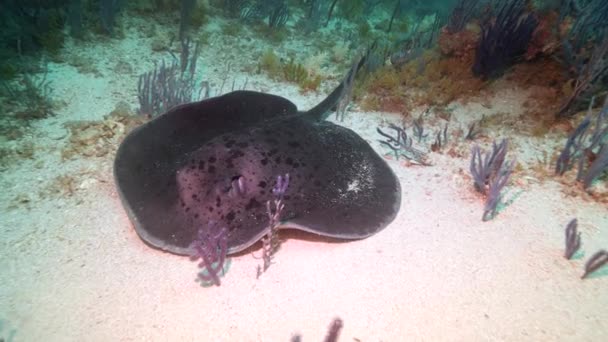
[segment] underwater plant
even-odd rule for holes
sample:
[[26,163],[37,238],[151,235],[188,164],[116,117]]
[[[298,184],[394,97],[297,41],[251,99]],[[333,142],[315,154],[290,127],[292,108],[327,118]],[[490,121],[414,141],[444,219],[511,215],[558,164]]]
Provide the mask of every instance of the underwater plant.
[[594,116],[592,111],[594,100],[593,98],[590,104],[586,115],[583,120],[569,136],[556,162],[555,171],[556,175],[562,175],[576,164],[578,164],[578,170],[576,180],[582,182],[584,189],[588,189],[596,179],[608,169],[608,97],[605,98],[604,104],[600,111]]
[[[413,49],[401,56],[397,53],[390,57],[398,66],[403,55],[409,60],[397,70],[391,66],[385,66],[373,72],[362,81],[357,91],[363,98],[363,105],[366,109],[397,112],[402,112],[413,106],[445,106],[457,99],[465,102],[477,94],[487,83],[472,74],[470,67],[473,63],[474,57],[472,49],[454,52],[447,56],[437,51],[426,49],[426,44]],[[443,30],[440,36],[440,41],[453,40],[455,37],[448,37]],[[431,30],[421,42],[432,41],[433,37]]]
[[289,62],[288,62],[282,66],[283,76],[285,80],[289,82],[300,83],[305,81],[308,77],[308,73],[304,66],[300,63],[295,62],[293,58],[290,58]]
[[505,166],[497,176],[497,177],[491,179],[489,183],[487,196],[482,217],[482,221],[487,221],[491,219],[496,216],[499,204],[502,198],[501,193],[502,190],[509,181],[511,175],[514,168],[515,162],[511,161],[510,163],[505,164]]
[[592,49],[591,54],[587,61],[582,65],[576,78],[572,90],[565,100],[562,104],[556,115],[559,118],[572,116],[576,112],[576,108],[575,104],[585,95],[590,92],[597,92],[597,89],[593,89],[608,73],[608,33],[600,44],[598,44]]
[[394,20],[401,10],[401,1],[399,0],[397,0],[394,6],[391,16],[386,32],[388,33],[391,31]]
[[496,215],[498,205],[501,199],[501,190],[505,187],[509,180],[515,165],[515,161],[505,162],[508,144],[508,140],[504,138],[500,144],[493,142],[492,151],[485,153],[482,157],[482,152],[479,146],[475,145],[472,149],[472,155],[470,165],[470,171],[473,178],[475,190],[486,197],[486,201],[482,218],[483,221],[488,221]]
[[[337,317],[332,320],[332,321],[325,337],[323,341],[326,342],[337,342],[341,331],[343,327],[343,322],[341,318]],[[299,342],[303,341],[301,335],[293,335],[290,341],[293,342]]]
[[265,71],[268,75],[270,77],[276,80],[296,83],[302,92],[317,90],[322,80],[321,76],[305,66],[301,63],[295,61],[294,58],[290,58],[288,62],[283,62],[270,48],[262,54],[258,63],[258,71]]
[[485,153],[483,157],[481,148],[477,145],[474,145],[472,149],[472,156],[470,164],[470,172],[473,177],[475,190],[483,195],[487,195],[487,186],[492,178],[501,171],[504,162],[507,150],[507,140],[505,139],[498,145],[494,141],[492,151],[492,152]]
[[330,326],[326,336],[324,340],[326,342],[337,342],[338,338],[343,326],[343,322],[341,318],[337,317],[332,322]]
[[193,14],[195,11],[196,4],[196,0],[182,0],[181,2],[180,15],[179,38],[181,42],[185,39],[191,23]]
[[327,18],[324,26],[327,27],[330,21],[337,2],[339,1],[337,0],[333,0],[329,8]]
[[42,119],[54,115],[54,105],[52,97],[52,90],[51,83],[47,78],[46,70],[43,75],[38,77],[27,74],[23,74],[22,80],[18,84],[0,81],[0,84],[11,98],[22,106],[23,110],[17,113],[18,117],[26,121],[34,119]]
[[604,0],[569,0],[563,1],[559,9],[560,21],[564,23],[569,20],[574,22],[572,22],[568,31],[562,42],[562,46],[564,55],[571,66],[575,66],[583,61],[581,54],[589,43],[599,43],[608,33],[606,29],[606,20],[608,20],[608,3]]
[[448,33],[453,34],[462,31],[475,13],[476,8],[480,0],[459,0],[449,15],[446,26],[445,27]]
[[19,56],[29,53],[37,52],[44,48],[49,48],[56,51],[61,47],[63,43],[64,9],[64,3],[60,1],[32,1],[4,0],[0,2],[0,23],[2,23],[2,30],[0,30],[0,48],[9,50]]
[[138,97],[140,105],[138,112],[143,115],[151,117],[158,115],[179,104],[190,102],[192,98],[193,88],[193,84],[189,82],[185,82],[180,78],[179,65],[175,62],[166,66],[164,59],[159,66],[153,70],[140,75],[138,85]]
[[586,262],[584,274],[581,277],[581,279],[584,279],[592,273],[596,271],[603,266],[608,263],[608,251],[604,250],[600,250],[590,257],[590,259]]
[[565,247],[566,245],[564,256],[567,259],[571,259],[572,257],[577,251],[580,247],[581,243],[580,234],[577,230],[577,218],[573,218],[568,224],[565,231]]
[[99,0],[99,8],[101,27],[105,34],[112,35],[114,31],[115,19],[119,13],[121,9],[123,2],[122,0]]
[[252,2],[244,4],[245,5],[236,4],[237,7],[242,6],[239,16],[246,21],[258,21],[266,19],[269,28],[279,28],[284,27],[290,15],[289,8],[284,0],[256,0]]
[[391,136],[390,134],[383,132],[378,126],[376,129],[379,134],[385,138],[385,140],[377,140],[383,145],[391,149],[394,154],[396,159],[398,160],[400,156],[415,163],[426,166],[430,165],[428,162],[426,153],[414,147],[412,138],[408,136],[404,128],[399,127],[391,123],[388,127],[395,131],[395,136]]
[[436,152],[440,151],[443,147],[445,147],[448,141],[448,137],[447,132],[449,124],[447,122],[443,129],[439,129],[435,135],[435,140],[431,145],[431,151]]
[[470,124],[469,125],[467,129],[467,133],[465,136],[465,140],[475,140],[481,132],[481,129],[480,124],[481,120],[477,121],[475,121]]
[[217,6],[221,6],[228,16],[234,18],[239,18],[242,12],[245,8],[247,4],[248,0],[224,0],[218,3]]
[[272,201],[267,201],[266,205],[269,222],[267,233],[262,239],[263,249],[263,267],[258,267],[258,277],[270,267],[274,255],[278,250],[280,246],[280,241],[278,235],[278,228],[281,221],[281,217],[284,207],[283,200],[289,184],[289,175],[288,172],[285,176],[277,175],[276,183],[272,190],[274,198]]
[[203,227],[199,228],[196,240],[192,243],[191,248],[193,249],[192,260],[202,259],[198,266],[201,270],[198,275],[201,285],[206,286],[214,285],[221,286],[220,277],[225,275],[229,264],[226,258],[228,249],[227,247],[228,231],[226,227],[220,226],[215,222],[210,221]]
[[422,63],[421,58],[424,52],[432,48],[434,42],[437,37],[433,27],[429,30],[422,30],[417,25],[413,32],[408,33],[406,37],[402,39],[396,51],[392,52],[390,58],[391,63],[395,68],[399,69],[407,63],[418,60]]
[[305,32],[310,32],[316,30],[321,24],[323,14],[325,14],[327,9],[325,8],[330,5],[327,1],[321,0],[309,0],[304,3],[304,10],[306,14],[298,23],[298,26],[302,27]]
[[194,51],[191,51],[191,47],[190,40],[187,38],[181,41],[182,48],[179,60],[179,65],[175,60],[168,66],[163,59],[160,65],[153,70],[140,75],[138,82],[138,98],[140,105],[138,112],[143,115],[151,117],[158,115],[167,111],[171,108],[177,105],[190,102],[195,98],[206,97],[209,95],[204,91],[208,89],[203,81],[201,88],[197,88],[195,84],[196,70],[196,64],[200,51],[198,42],[194,46]]
[[538,21],[535,15],[526,12],[526,0],[502,0],[497,4],[498,12],[494,18],[490,19],[485,19],[481,26],[481,36],[477,46],[474,64],[472,70],[476,76],[484,78],[494,78],[500,76],[506,68],[512,65],[518,57],[522,56],[526,51],[533,34],[538,24]]

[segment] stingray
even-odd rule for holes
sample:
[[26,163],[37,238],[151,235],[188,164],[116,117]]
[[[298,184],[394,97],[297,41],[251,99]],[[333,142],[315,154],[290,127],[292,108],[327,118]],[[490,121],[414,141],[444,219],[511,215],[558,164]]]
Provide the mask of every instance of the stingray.
[[121,201],[140,238],[149,245],[171,253],[187,255],[192,254],[191,246],[200,228],[212,222],[228,229],[228,253],[236,253],[254,244],[266,234],[269,224],[266,202],[273,199],[272,189],[279,175],[290,174],[289,186],[283,199],[285,205],[281,226],[337,239],[362,239],[379,232],[393,220],[400,208],[401,192],[399,181],[389,166],[362,137],[349,129],[324,120],[325,114],[336,105],[343,93],[344,81],[323,101],[308,111],[298,111],[296,105],[283,97],[251,91],[238,91],[193,103],[178,106],[135,129],[125,137],[116,154],[114,165],[114,178]]

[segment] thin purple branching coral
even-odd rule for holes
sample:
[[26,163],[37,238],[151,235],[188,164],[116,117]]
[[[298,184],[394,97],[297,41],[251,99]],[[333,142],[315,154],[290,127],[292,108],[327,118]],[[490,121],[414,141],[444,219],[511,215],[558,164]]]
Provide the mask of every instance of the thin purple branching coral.
[[484,208],[484,212],[482,218],[483,221],[487,221],[491,219],[496,216],[498,209],[498,205],[500,204],[502,197],[501,192],[504,187],[508,184],[511,175],[515,165],[515,161],[513,159],[512,161],[506,162],[495,177],[491,178],[489,182],[488,191]]
[[270,267],[274,255],[279,248],[280,242],[278,235],[278,227],[280,223],[282,214],[284,207],[283,199],[289,185],[290,175],[285,173],[285,176],[277,175],[277,180],[275,185],[272,190],[275,199],[271,201],[270,200],[266,203],[268,218],[269,216],[269,226],[266,235],[262,238],[263,250],[263,268],[258,267],[258,277]]
[[379,128],[376,128],[377,132],[386,140],[377,140],[383,145],[391,149],[394,154],[396,159],[398,160],[400,156],[404,157],[408,160],[426,166],[430,165],[428,162],[426,153],[414,147],[412,138],[408,136],[404,128],[399,127],[393,124],[389,124],[389,128],[395,131],[395,136],[391,136],[390,134],[386,133]]
[[482,149],[477,145],[473,146],[472,151],[472,156],[470,164],[470,172],[473,177],[475,189],[483,195],[487,195],[487,187],[490,183],[490,180],[498,175],[500,170],[503,166],[506,155],[508,145],[508,141],[505,139],[499,144],[493,141],[492,152],[487,152],[482,157]]
[[577,218],[573,218],[568,224],[565,231],[565,247],[566,245],[564,256],[567,259],[571,259],[580,247],[581,243],[581,233],[577,231]]
[[508,144],[508,140],[504,139],[500,144],[493,142],[492,151],[483,153],[479,146],[475,145],[472,149],[472,155],[470,165],[470,171],[474,181],[474,189],[486,197],[482,220],[487,221],[493,218],[497,213],[497,208],[501,201],[501,191],[509,181],[515,165],[515,160],[505,162]]
[[289,184],[289,174],[287,173],[283,178],[280,174],[277,178],[277,181],[275,185],[272,190],[273,193],[278,200],[282,200],[283,196],[284,196]]
[[226,257],[228,249],[227,244],[228,232],[226,227],[220,226],[215,221],[209,221],[207,225],[199,229],[197,239],[192,243],[191,247],[194,252],[191,258],[195,260],[199,259],[203,260],[197,266],[203,270],[197,275],[203,286],[215,285],[220,287],[220,276],[223,276],[225,272],[224,268],[226,261]]
[[585,271],[581,278],[584,279],[592,273],[596,271],[608,263],[608,251],[604,250],[600,250],[592,255],[586,263],[585,266]]
[[592,51],[586,63],[581,68],[576,78],[574,86],[571,93],[562,104],[556,115],[559,118],[572,117],[577,111],[577,103],[585,94],[590,92],[591,88],[599,82],[608,74],[608,33],[602,41],[596,44]]
[[594,98],[592,98],[586,115],[584,119],[569,136],[557,160],[555,169],[556,175],[562,175],[577,164],[578,168],[576,180],[582,182],[584,189],[588,189],[596,179],[600,177],[605,171],[608,171],[608,98],[607,96],[599,113],[593,114]]

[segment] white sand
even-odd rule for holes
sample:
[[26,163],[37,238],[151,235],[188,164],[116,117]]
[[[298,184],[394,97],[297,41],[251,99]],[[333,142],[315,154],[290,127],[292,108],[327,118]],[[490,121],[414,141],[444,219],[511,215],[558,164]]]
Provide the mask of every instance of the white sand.
[[[402,209],[394,222],[378,234],[362,241],[335,243],[292,238],[285,241],[268,271],[256,280],[256,266],[262,262],[249,253],[235,258],[220,287],[202,288],[195,282],[196,264],[185,258],[157,251],[145,246],[132,229],[115,192],[111,173],[112,155],[61,162],[60,151],[67,143],[67,132],[61,124],[75,120],[100,120],[122,99],[136,107],[136,80],[139,73],[148,69],[161,53],[139,61],[149,46],[127,39],[81,50],[108,64],[100,67],[102,77],[79,73],[67,65],[52,65],[51,77],[56,94],[69,103],[58,115],[37,123],[28,134],[37,147],[34,160],[26,160],[1,174],[0,213],[0,338],[23,341],[288,341],[293,334],[302,334],[304,341],[321,341],[332,319],[338,316],[345,322],[340,341],[602,341],[608,336],[608,271],[582,281],[580,277],[585,260],[598,249],[608,247],[608,213],[604,204],[564,195],[564,185],[549,178],[541,183],[530,171],[515,175],[509,193],[516,199],[490,222],[482,222],[483,199],[474,194],[468,170],[470,142],[450,141],[465,157],[455,159],[445,154],[432,154],[433,167],[409,166],[397,161],[388,161],[402,182]],[[456,105],[452,127],[462,126],[486,112],[508,111],[518,115],[523,91],[504,87],[488,110],[477,104]],[[563,144],[564,134],[536,141],[507,130],[489,134],[491,138],[510,137],[512,142],[511,152],[527,169],[542,152]],[[383,154],[375,129],[383,120],[399,122],[396,115],[354,112],[342,124],[355,130]],[[274,84],[262,76],[252,77],[249,88],[284,95],[306,109],[322,98],[322,94],[300,96],[295,87]],[[572,217],[578,217],[584,246],[573,261],[563,259],[564,227]],[[74,194],[38,195],[59,175],[75,175],[77,186]],[[118,74],[111,72],[118,59],[133,65],[133,73]],[[227,51],[216,43],[204,51],[203,61],[210,61],[216,51]],[[222,67],[205,69],[217,81]],[[486,147],[491,139],[479,139]]]

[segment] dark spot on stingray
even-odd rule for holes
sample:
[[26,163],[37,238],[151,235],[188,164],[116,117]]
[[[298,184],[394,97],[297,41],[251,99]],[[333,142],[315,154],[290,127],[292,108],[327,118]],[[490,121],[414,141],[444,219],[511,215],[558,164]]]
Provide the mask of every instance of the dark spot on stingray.
[[276,157],[274,161],[275,163],[276,164],[280,164],[281,162],[281,157],[279,156],[277,157]]
[[296,162],[294,163],[293,164],[293,168],[299,168],[300,164]]
[[286,164],[289,165],[293,165],[293,159],[291,157],[287,157],[285,161]]
[[233,160],[244,156],[244,154],[242,150],[231,150],[231,151],[227,159],[228,161],[232,161]]
[[[257,242],[269,225],[265,202],[274,198],[269,190],[278,175],[290,174],[290,183],[285,198],[286,213],[282,218],[287,226],[315,234],[342,239],[359,239],[371,236],[386,227],[395,217],[400,207],[401,193],[399,181],[383,158],[375,152],[367,142],[352,130],[323,120],[323,116],[337,103],[343,91],[342,84],[324,100],[309,111],[299,111],[293,103],[283,97],[248,91],[239,91],[193,103],[178,106],[131,131],[125,138],[117,151],[114,166],[115,184],[122,203],[139,236],[150,245],[174,253],[188,255],[199,230],[212,220],[227,227],[229,254],[241,251]],[[263,180],[268,183],[265,188],[257,187],[258,191],[246,191],[236,197],[220,191],[225,184],[216,184],[216,178],[228,180],[235,174],[248,175],[247,183],[253,186]],[[365,184],[365,191],[347,191],[349,184]],[[231,151],[226,149],[227,145],[239,147],[230,164]],[[278,162],[291,157],[292,165]]]
[[268,184],[264,181],[260,181],[258,184],[258,187],[263,188],[265,188],[267,185]]
[[249,201],[245,206],[245,210],[248,211],[249,211],[255,208],[259,208],[262,207],[261,203],[257,201],[255,197],[254,197],[249,200]]

